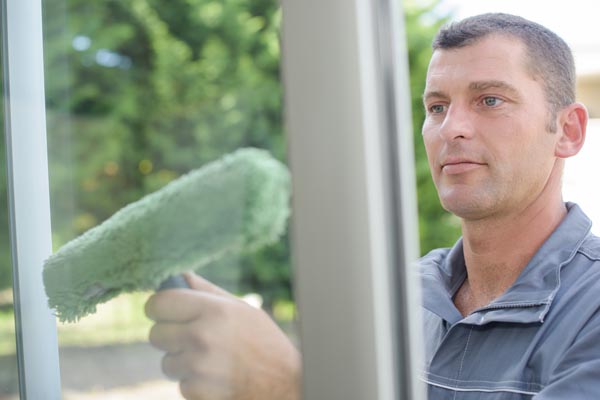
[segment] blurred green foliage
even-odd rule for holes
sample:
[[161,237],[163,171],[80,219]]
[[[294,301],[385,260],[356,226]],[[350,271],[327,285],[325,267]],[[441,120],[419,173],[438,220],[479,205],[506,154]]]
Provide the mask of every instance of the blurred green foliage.
[[[120,208],[159,188],[180,175],[239,147],[252,146],[268,149],[279,159],[286,160],[286,145],[283,124],[279,37],[281,11],[276,0],[100,0],[44,0],[44,20],[47,112],[53,239],[55,249],[107,218]],[[452,243],[458,235],[458,223],[440,208],[429,174],[421,140],[420,128],[423,118],[421,98],[431,39],[442,20],[432,12],[433,6],[409,3],[405,9],[411,74],[422,252]],[[235,292],[260,292],[268,306],[280,299],[290,299],[290,257],[288,234],[279,243],[252,254],[233,257],[200,271],[207,277]],[[8,237],[1,230],[0,287],[10,287]],[[6,210],[5,181],[0,186],[2,208]],[[0,224],[6,227],[6,216],[3,212]]]
[[[267,149],[277,158],[285,161],[279,58],[279,38],[280,12],[277,2],[269,0],[174,0],[167,2],[156,0],[108,0],[93,2],[78,0],[46,0],[44,4],[46,85],[53,238],[55,248],[101,222],[125,205],[160,188],[180,175],[239,147],[253,146]],[[290,298],[288,240],[253,254],[229,258],[199,272],[235,292],[257,291],[262,293],[268,304],[276,297]]]

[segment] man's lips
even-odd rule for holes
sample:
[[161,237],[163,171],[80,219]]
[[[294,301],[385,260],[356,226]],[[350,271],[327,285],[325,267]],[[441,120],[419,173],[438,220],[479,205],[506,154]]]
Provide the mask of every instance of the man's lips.
[[463,173],[471,171],[486,164],[470,160],[464,160],[451,160],[445,161],[442,165],[442,172],[448,175],[454,175]]

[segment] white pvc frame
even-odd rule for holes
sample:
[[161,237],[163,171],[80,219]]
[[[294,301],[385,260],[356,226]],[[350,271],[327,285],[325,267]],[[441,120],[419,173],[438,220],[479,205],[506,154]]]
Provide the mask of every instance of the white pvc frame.
[[412,264],[418,256],[416,200],[407,62],[399,3],[393,0],[283,0],[283,64],[290,165],[294,184],[293,247],[296,298],[300,313],[300,335],[303,357],[303,397],[307,400],[421,400],[426,398],[424,385],[418,378],[421,361],[420,294],[418,276]]
[[52,253],[51,234],[44,89],[42,19],[41,0],[4,0],[2,4],[4,90],[10,230],[13,272],[20,396],[21,400],[59,400],[61,396],[56,319],[48,307],[42,279],[43,261]]

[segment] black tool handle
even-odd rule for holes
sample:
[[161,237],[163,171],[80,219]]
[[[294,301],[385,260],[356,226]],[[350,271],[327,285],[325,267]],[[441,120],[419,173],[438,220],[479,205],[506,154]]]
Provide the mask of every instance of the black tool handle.
[[157,290],[157,291],[176,288],[189,288],[189,286],[183,275],[175,275],[168,278],[161,283]]

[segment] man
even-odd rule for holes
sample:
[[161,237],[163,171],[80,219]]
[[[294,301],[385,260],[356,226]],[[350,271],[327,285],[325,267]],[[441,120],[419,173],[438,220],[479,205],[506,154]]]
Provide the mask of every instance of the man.
[[[590,221],[576,205],[562,203],[561,178],[565,159],[576,154],[583,145],[587,120],[586,107],[574,101],[574,63],[568,46],[548,29],[518,17],[501,14],[490,14],[470,18],[441,30],[436,38],[423,100],[427,112],[423,134],[431,171],[442,205],[461,219],[463,236],[452,249],[435,250],[422,259],[426,356],[425,380],[428,384],[430,400],[458,399],[600,399],[600,345],[600,295],[600,240],[589,233]],[[299,399],[300,358],[294,347],[262,312],[254,309],[198,277],[189,274],[188,281],[194,290],[162,292],[152,297],[147,304],[147,315],[158,321],[151,333],[151,343],[168,352],[163,363],[165,374],[181,381],[181,389],[186,399]]]
[[431,399],[600,399],[600,349],[597,345],[600,337],[600,240],[589,233],[591,222],[576,205],[562,203],[561,180],[565,159],[576,154],[583,145],[587,120],[586,108],[575,101],[575,76],[572,55],[567,45],[557,36],[543,27],[518,17],[500,14],[490,14],[470,18],[443,29],[435,39],[423,97],[427,115],[423,127],[423,135],[432,174],[442,205],[461,219],[463,236],[453,248],[433,251],[422,260],[427,371],[425,375]]

